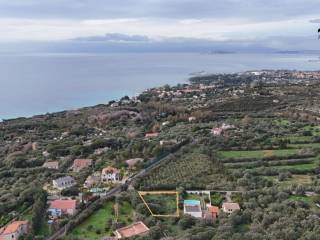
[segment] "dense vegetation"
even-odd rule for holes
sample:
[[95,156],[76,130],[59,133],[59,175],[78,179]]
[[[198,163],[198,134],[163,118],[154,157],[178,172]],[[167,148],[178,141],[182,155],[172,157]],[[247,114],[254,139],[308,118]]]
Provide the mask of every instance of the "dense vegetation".
[[[60,225],[67,224],[68,232],[66,239],[100,239],[118,228],[141,219],[151,230],[149,236],[135,239],[188,239],[192,240],[223,239],[288,239],[311,240],[319,238],[320,200],[320,137],[319,84],[251,84],[256,80],[260,81],[261,77],[230,75],[226,74],[221,77],[213,76],[191,79],[192,85],[167,86],[146,91],[135,100],[125,98],[115,106],[111,103],[77,110],[4,121],[0,125],[0,228],[13,219],[29,219],[32,223],[32,232],[28,239],[42,239],[61,226],[48,227],[46,216],[42,215],[46,208],[47,195],[43,190],[43,186],[55,178],[71,174],[69,168],[75,158],[91,158],[94,162],[94,167],[73,175],[79,185],[62,193],[74,197],[81,191],[81,187],[87,176],[109,165],[119,168],[128,177],[149,166],[152,161],[166,156],[161,164],[133,183],[129,190],[112,199],[95,199],[86,206],[80,206],[81,212],[76,218],[63,221]],[[138,195],[136,190],[178,190],[181,197],[179,205],[181,211],[183,197],[189,198],[184,190],[205,189],[212,191],[211,201],[220,207],[224,198],[223,191],[236,190],[237,194],[232,194],[232,199],[240,204],[242,210],[230,216],[221,214],[216,222],[195,219],[189,216],[167,219],[152,217]],[[163,205],[159,199],[149,199],[154,210],[159,213],[173,212],[173,204]],[[59,161],[59,171],[42,168],[43,163],[50,160]],[[125,161],[132,158],[141,158],[145,160],[130,170]],[[224,124],[234,126],[214,136],[211,130]],[[147,132],[159,132],[158,136],[151,138],[144,137]],[[200,88],[200,83],[206,85],[217,84],[212,88]],[[175,147],[183,142],[180,148]]]

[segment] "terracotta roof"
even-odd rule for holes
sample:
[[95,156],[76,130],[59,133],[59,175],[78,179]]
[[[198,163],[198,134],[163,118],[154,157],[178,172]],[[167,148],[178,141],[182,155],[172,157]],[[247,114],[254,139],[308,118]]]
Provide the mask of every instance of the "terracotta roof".
[[73,166],[71,167],[76,168],[84,168],[92,165],[92,159],[75,159],[73,163]]
[[76,207],[76,200],[56,200],[52,202],[51,203],[49,208],[52,209],[65,209],[63,210],[70,209],[75,209]]
[[25,225],[29,223],[28,221],[15,221],[13,222],[6,227],[5,228],[3,232],[1,233],[4,235],[14,233],[18,230],[21,225]]
[[149,229],[144,223],[140,221],[141,222],[137,222],[130,225],[116,230],[115,232],[118,238],[129,238],[138,235],[143,234],[149,231]]
[[238,203],[223,203],[222,208],[224,208],[228,210],[240,210],[240,207]]
[[138,162],[143,162],[143,158],[136,158],[132,159],[126,160],[127,165],[131,167],[135,166]]
[[119,173],[120,171],[116,168],[110,166],[108,167],[107,167],[102,170],[102,174],[111,173]]
[[213,206],[208,206],[208,212],[212,213],[216,213],[218,216],[219,211],[219,207]]

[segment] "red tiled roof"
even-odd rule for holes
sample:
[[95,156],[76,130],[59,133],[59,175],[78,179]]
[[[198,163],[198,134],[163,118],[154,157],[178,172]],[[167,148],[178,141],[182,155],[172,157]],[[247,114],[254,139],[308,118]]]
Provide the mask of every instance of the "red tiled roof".
[[102,170],[102,174],[111,173],[119,173],[119,170],[113,167],[109,166],[110,167],[107,167]]
[[73,164],[73,168],[82,168],[87,167],[91,165],[92,165],[92,159],[75,159]]
[[[15,221],[13,222],[6,227],[2,233],[4,235],[14,233],[18,230],[21,225],[25,225],[29,223],[28,221]],[[1,240],[1,235],[0,238]]]
[[218,216],[219,211],[219,207],[213,206],[209,206],[208,208],[208,212],[212,213],[216,213]]
[[121,238],[129,238],[138,235],[143,234],[149,231],[149,229],[144,223],[140,221],[141,222],[137,222],[123,228],[116,230],[116,234]]
[[52,202],[51,203],[49,208],[52,209],[65,209],[63,210],[70,209],[75,209],[76,207],[76,200],[56,200]]

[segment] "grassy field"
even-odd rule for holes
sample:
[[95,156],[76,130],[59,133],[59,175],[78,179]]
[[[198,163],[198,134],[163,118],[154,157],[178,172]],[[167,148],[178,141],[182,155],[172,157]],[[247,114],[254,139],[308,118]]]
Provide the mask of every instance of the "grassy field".
[[[104,207],[98,210],[94,213],[86,220],[83,223],[79,225],[72,231],[70,235],[77,237],[81,239],[100,240],[104,236],[109,236],[112,232],[111,227],[108,223],[115,219],[114,210],[114,202],[109,202],[104,205]],[[133,212],[131,205],[127,202],[122,202],[119,208],[119,217],[118,221],[126,224],[130,224]]]
[[288,198],[291,200],[298,201],[302,201],[307,203],[311,205],[315,204],[314,203],[310,197],[297,195],[292,195]]
[[219,156],[223,159],[238,158],[236,159],[253,158],[262,158],[276,156],[280,157],[293,155],[298,154],[299,150],[300,149],[281,149],[279,150],[264,150],[244,151],[221,151],[219,152]]
[[304,144],[288,144],[288,147],[293,148],[305,149],[310,148],[320,148],[320,143],[308,143]]
[[178,209],[177,197],[176,194],[147,194],[142,196],[144,200],[147,204],[151,211],[153,215],[173,215],[177,213]]

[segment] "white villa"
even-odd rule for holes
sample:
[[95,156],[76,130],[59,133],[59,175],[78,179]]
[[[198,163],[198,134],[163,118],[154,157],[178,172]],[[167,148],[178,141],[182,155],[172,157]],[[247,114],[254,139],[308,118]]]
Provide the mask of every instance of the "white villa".
[[121,177],[120,170],[117,169],[113,167],[109,166],[110,167],[105,168],[102,170],[101,179],[104,182],[117,182],[121,180]]
[[54,180],[52,181],[53,187],[57,188],[57,189],[61,190],[72,187],[72,186],[76,185],[76,181],[74,180],[75,179],[69,176],[65,176],[67,177],[62,177]]

